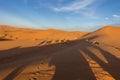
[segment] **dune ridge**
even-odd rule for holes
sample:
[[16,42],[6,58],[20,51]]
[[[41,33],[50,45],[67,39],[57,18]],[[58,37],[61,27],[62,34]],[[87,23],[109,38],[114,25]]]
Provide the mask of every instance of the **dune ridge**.
[[120,27],[118,26],[106,26],[102,28],[90,33],[83,37],[85,38],[89,38],[94,37],[94,38],[89,40],[93,41],[97,41],[101,43],[104,43],[110,45],[108,44],[114,45],[120,47],[120,42],[119,44],[120,40],[120,36],[119,38],[120,34]]
[[43,30],[32,29],[22,28],[17,28],[9,26],[0,26],[0,32],[1,36],[4,35],[6,36],[3,38],[11,39],[15,40],[15,39],[19,40],[20,39],[24,39],[35,40],[39,39],[37,40],[42,39],[50,39],[48,40],[53,39],[57,39],[55,40],[60,39],[65,39],[74,40],[79,38],[88,32],[84,32],[72,31],[74,32],[70,31],[72,32],[68,31],[65,31],[53,29]]

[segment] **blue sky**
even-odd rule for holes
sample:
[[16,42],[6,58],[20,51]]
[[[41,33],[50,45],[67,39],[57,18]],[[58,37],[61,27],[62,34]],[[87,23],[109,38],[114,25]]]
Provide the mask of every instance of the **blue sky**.
[[0,0],[0,24],[3,25],[10,25],[18,27],[24,27],[29,28],[27,27],[34,28],[43,29],[52,28],[68,30],[75,30],[88,31],[92,31],[102,27],[106,25],[120,25],[120,0]]

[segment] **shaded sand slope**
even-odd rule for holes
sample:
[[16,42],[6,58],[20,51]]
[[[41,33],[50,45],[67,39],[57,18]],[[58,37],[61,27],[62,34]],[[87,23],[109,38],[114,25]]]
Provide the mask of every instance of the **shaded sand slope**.
[[83,39],[80,40],[63,43],[60,43],[48,45],[37,47],[20,48],[18,47],[12,49],[0,51],[0,69],[1,73],[0,74],[0,78],[3,80],[90,80],[119,80],[120,78],[119,74],[120,72],[120,51],[110,46],[100,45],[94,45],[90,42],[87,42]]
[[72,31],[74,32],[66,31],[58,30],[54,29],[42,30],[32,29],[22,28],[18,28],[7,26],[5,26],[1,25],[0,28],[0,36],[6,39],[19,40],[36,40],[47,39],[51,40],[56,39],[65,39],[74,40],[79,38],[85,34],[86,34],[86,32]]

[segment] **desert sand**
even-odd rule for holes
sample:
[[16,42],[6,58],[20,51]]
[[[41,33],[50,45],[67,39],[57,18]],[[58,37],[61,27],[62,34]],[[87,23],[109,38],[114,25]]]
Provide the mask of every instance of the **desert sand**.
[[102,28],[92,32],[85,32],[73,31],[75,32],[69,31],[65,31],[53,29],[43,30],[32,29],[22,28],[18,28],[7,26],[0,25],[0,80],[120,80],[120,31],[120,27],[112,26],[106,26]]

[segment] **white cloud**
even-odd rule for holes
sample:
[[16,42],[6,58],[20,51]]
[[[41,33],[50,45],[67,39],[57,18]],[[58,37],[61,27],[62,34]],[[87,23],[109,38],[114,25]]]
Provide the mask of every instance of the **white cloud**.
[[112,16],[116,19],[120,19],[120,15],[115,14],[113,15]]
[[69,4],[64,6],[63,5],[59,7],[56,7],[52,8],[54,11],[59,12],[68,12],[75,13],[75,16],[76,14],[85,16],[89,18],[96,19],[100,18],[96,15],[95,16],[97,6],[98,6],[103,2],[101,2],[97,0],[72,0],[74,1]]
[[103,18],[106,20],[109,20],[109,18],[107,17]]
[[95,1],[93,0],[84,0],[80,1],[82,0],[79,0],[75,1],[72,3],[66,6],[58,7],[54,8],[54,10],[60,12],[73,11],[84,10],[85,9]]

